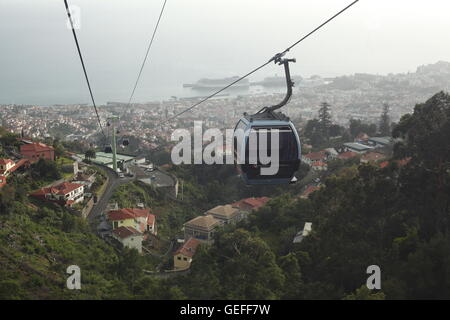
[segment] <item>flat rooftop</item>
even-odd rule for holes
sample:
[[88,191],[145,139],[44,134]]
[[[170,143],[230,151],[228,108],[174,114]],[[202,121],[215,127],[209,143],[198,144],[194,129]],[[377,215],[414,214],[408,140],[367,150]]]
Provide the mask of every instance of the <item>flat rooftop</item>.
[[[107,165],[112,164],[113,160],[113,156],[112,153],[97,152],[96,154],[96,158],[91,159],[92,162],[98,164],[103,165]],[[132,160],[136,157],[129,156],[127,155],[117,154],[117,161],[122,161],[127,162]],[[83,159],[84,159],[84,154],[77,154],[77,156]]]

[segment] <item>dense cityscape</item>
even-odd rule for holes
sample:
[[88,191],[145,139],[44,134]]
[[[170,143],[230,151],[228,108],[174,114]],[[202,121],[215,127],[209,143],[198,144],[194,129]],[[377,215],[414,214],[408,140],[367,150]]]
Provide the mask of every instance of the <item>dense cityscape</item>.
[[[398,122],[401,116],[411,112],[416,103],[425,99],[439,89],[450,90],[450,62],[439,62],[434,64],[419,67],[415,73],[380,75],[358,74],[333,78],[321,78],[317,76],[312,79],[301,80],[296,86],[292,99],[286,107],[286,114],[294,119],[298,119],[303,123],[316,117],[321,103],[326,102],[331,105],[330,111],[334,122],[345,127],[351,118],[361,120],[367,123],[377,123],[384,103],[389,104],[391,121]],[[202,120],[206,128],[232,129],[244,112],[252,113],[271,103],[275,103],[282,99],[283,94],[269,94],[262,92],[256,95],[248,95],[220,97],[208,101],[198,109],[162,124],[162,122],[197,102],[200,98],[181,98],[128,106],[124,103],[111,102],[99,108],[103,120],[113,115],[120,116],[120,135],[139,138],[139,150],[151,150],[158,147],[158,141],[169,141],[173,130],[177,128],[193,128],[193,120]],[[14,105],[0,105],[3,126],[13,132],[34,138],[57,137],[70,141],[77,140],[98,145],[99,131],[96,118],[91,106],[82,105],[32,106]]]

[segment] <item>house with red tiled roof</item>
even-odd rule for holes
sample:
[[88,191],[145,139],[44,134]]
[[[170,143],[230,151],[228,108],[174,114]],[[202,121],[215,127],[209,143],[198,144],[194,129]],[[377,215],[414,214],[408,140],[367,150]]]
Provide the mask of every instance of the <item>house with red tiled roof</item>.
[[177,270],[185,270],[189,268],[192,262],[192,261],[197,249],[201,242],[197,239],[193,238],[191,238],[185,242],[174,254],[174,268]]
[[346,151],[348,152],[344,152],[338,155],[337,158],[342,160],[346,160],[357,157],[358,155],[358,153],[350,151]]
[[0,175],[2,175],[7,176],[12,168],[15,166],[15,162],[10,159],[0,159]]
[[309,198],[310,194],[311,194],[316,191],[320,190],[320,187],[318,186],[310,185],[312,186],[308,186],[306,189],[300,196],[301,199],[305,199]]
[[327,153],[325,150],[321,150],[323,151],[309,153],[305,155],[302,155],[302,161],[307,164],[311,166],[313,162],[318,161],[323,161],[323,162],[327,161],[328,157]]
[[31,194],[32,196],[48,201],[55,202],[61,205],[66,206],[71,206],[84,200],[84,186],[80,184],[72,183],[68,182],[64,182],[57,185],[49,187],[42,188],[36,192]]
[[270,199],[271,198],[266,197],[261,197],[257,198],[254,197],[250,198],[243,199],[232,204],[232,206],[238,208],[243,211],[247,211],[248,212],[257,210],[266,204]]
[[143,233],[139,231],[132,227],[122,226],[113,230],[111,234],[112,237],[117,240],[125,247],[132,249],[136,249],[140,253],[142,253],[142,243],[144,239]]
[[32,142],[20,146],[20,152],[22,156],[28,159],[33,163],[39,161],[39,159],[43,159],[52,160],[52,162],[55,158],[55,155],[54,148],[52,147],[39,142]]
[[326,171],[327,169],[327,163],[326,163],[323,161],[315,161],[311,164],[311,168],[316,171]]
[[111,224],[113,229],[119,228],[123,226],[127,227],[131,227],[143,233],[145,232],[149,232],[157,236],[156,216],[150,213],[150,209],[130,208],[124,208],[117,210],[112,210],[107,213],[107,219]]
[[25,159],[21,159],[16,163],[13,161],[9,159],[0,159],[0,188],[7,184],[7,177],[18,169],[22,167],[26,167],[30,165],[29,160]]
[[9,159],[0,159],[0,175],[8,176],[10,174],[23,167],[28,168],[31,164],[29,160],[27,159],[21,159],[16,163],[13,161]]
[[380,161],[385,159],[387,157],[384,154],[376,152],[368,152],[361,156],[360,161],[362,163],[368,163]]
[[0,159],[0,188],[1,188],[7,184],[7,177],[15,165],[14,161],[13,161],[9,159]]
[[19,169],[24,168],[26,169],[30,167],[31,166],[31,162],[27,159],[20,159],[11,170],[11,173]]
[[[411,157],[410,157],[399,160],[395,160],[394,162],[400,167],[402,167],[409,163],[411,159]],[[388,161],[384,161],[379,164],[380,168],[384,168],[388,166],[391,163]]]

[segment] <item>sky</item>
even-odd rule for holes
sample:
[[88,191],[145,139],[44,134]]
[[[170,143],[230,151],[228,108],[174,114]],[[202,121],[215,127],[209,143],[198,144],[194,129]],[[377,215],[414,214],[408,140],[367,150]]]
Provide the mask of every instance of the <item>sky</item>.
[[[351,2],[347,0],[169,0],[139,86],[134,101],[142,102],[186,94],[181,85],[203,78],[225,77],[245,74],[287,47]],[[298,59],[292,67],[292,74],[306,76],[315,75],[334,76],[358,73],[384,74],[414,72],[418,66],[443,60],[450,61],[449,20],[450,0],[360,0],[356,5],[290,52],[288,56]],[[89,103],[89,96],[71,32],[67,27],[67,20],[63,0],[0,0],[0,103],[32,104]],[[130,94],[164,0],[68,0],[79,12],[80,28],[77,32],[96,100],[99,104],[111,101],[127,101]],[[249,80],[259,80],[267,76],[282,75],[283,71],[279,66],[271,65],[252,76]]]

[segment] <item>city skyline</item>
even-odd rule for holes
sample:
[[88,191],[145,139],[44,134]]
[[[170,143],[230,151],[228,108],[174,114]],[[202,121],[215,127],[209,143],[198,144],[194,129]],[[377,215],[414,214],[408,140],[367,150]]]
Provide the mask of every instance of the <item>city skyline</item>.
[[[187,3],[174,0],[167,3],[166,15],[163,19],[140,84],[136,93],[136,102],[151,101],[153,97],[181,96],[186,93],[181,84],[200,79],[241,75],[283,49],[350,2],[348,1],[283,1],[281,7],[278,1],[247,1],[243,4],[237,1],[210,1],[198,0]],[[332,76],[365,73],[382,74],[415,72],[415,67],[450,59],[450,46],[443,40],[450,25],[445,16],[449,5],[445,1],[435,0],[431,10],[418,1],[361,1],[345,14],[290,53],[298,62],[292,66],[292,73],[307,76],[313,75]],[[43,104],[88,102],[89,98],[63,10],[63,4],[56,1],[41,0],[38,6],[31,6],[25,1],[2,1],[0,14],[4,27],[0,32],[0,37],[5,45],[0,66],[4,75],[1,81],[0,103],[32,103]],[[75,1],[70,4],[80,8],[81,16],[80,38],[96,98],[99,102],[127,100],[162,2],[145,2],[137,0],[124,4],[118,1]],[[256,80],[282,73],[277,66],[271,65],[251,78]]]

